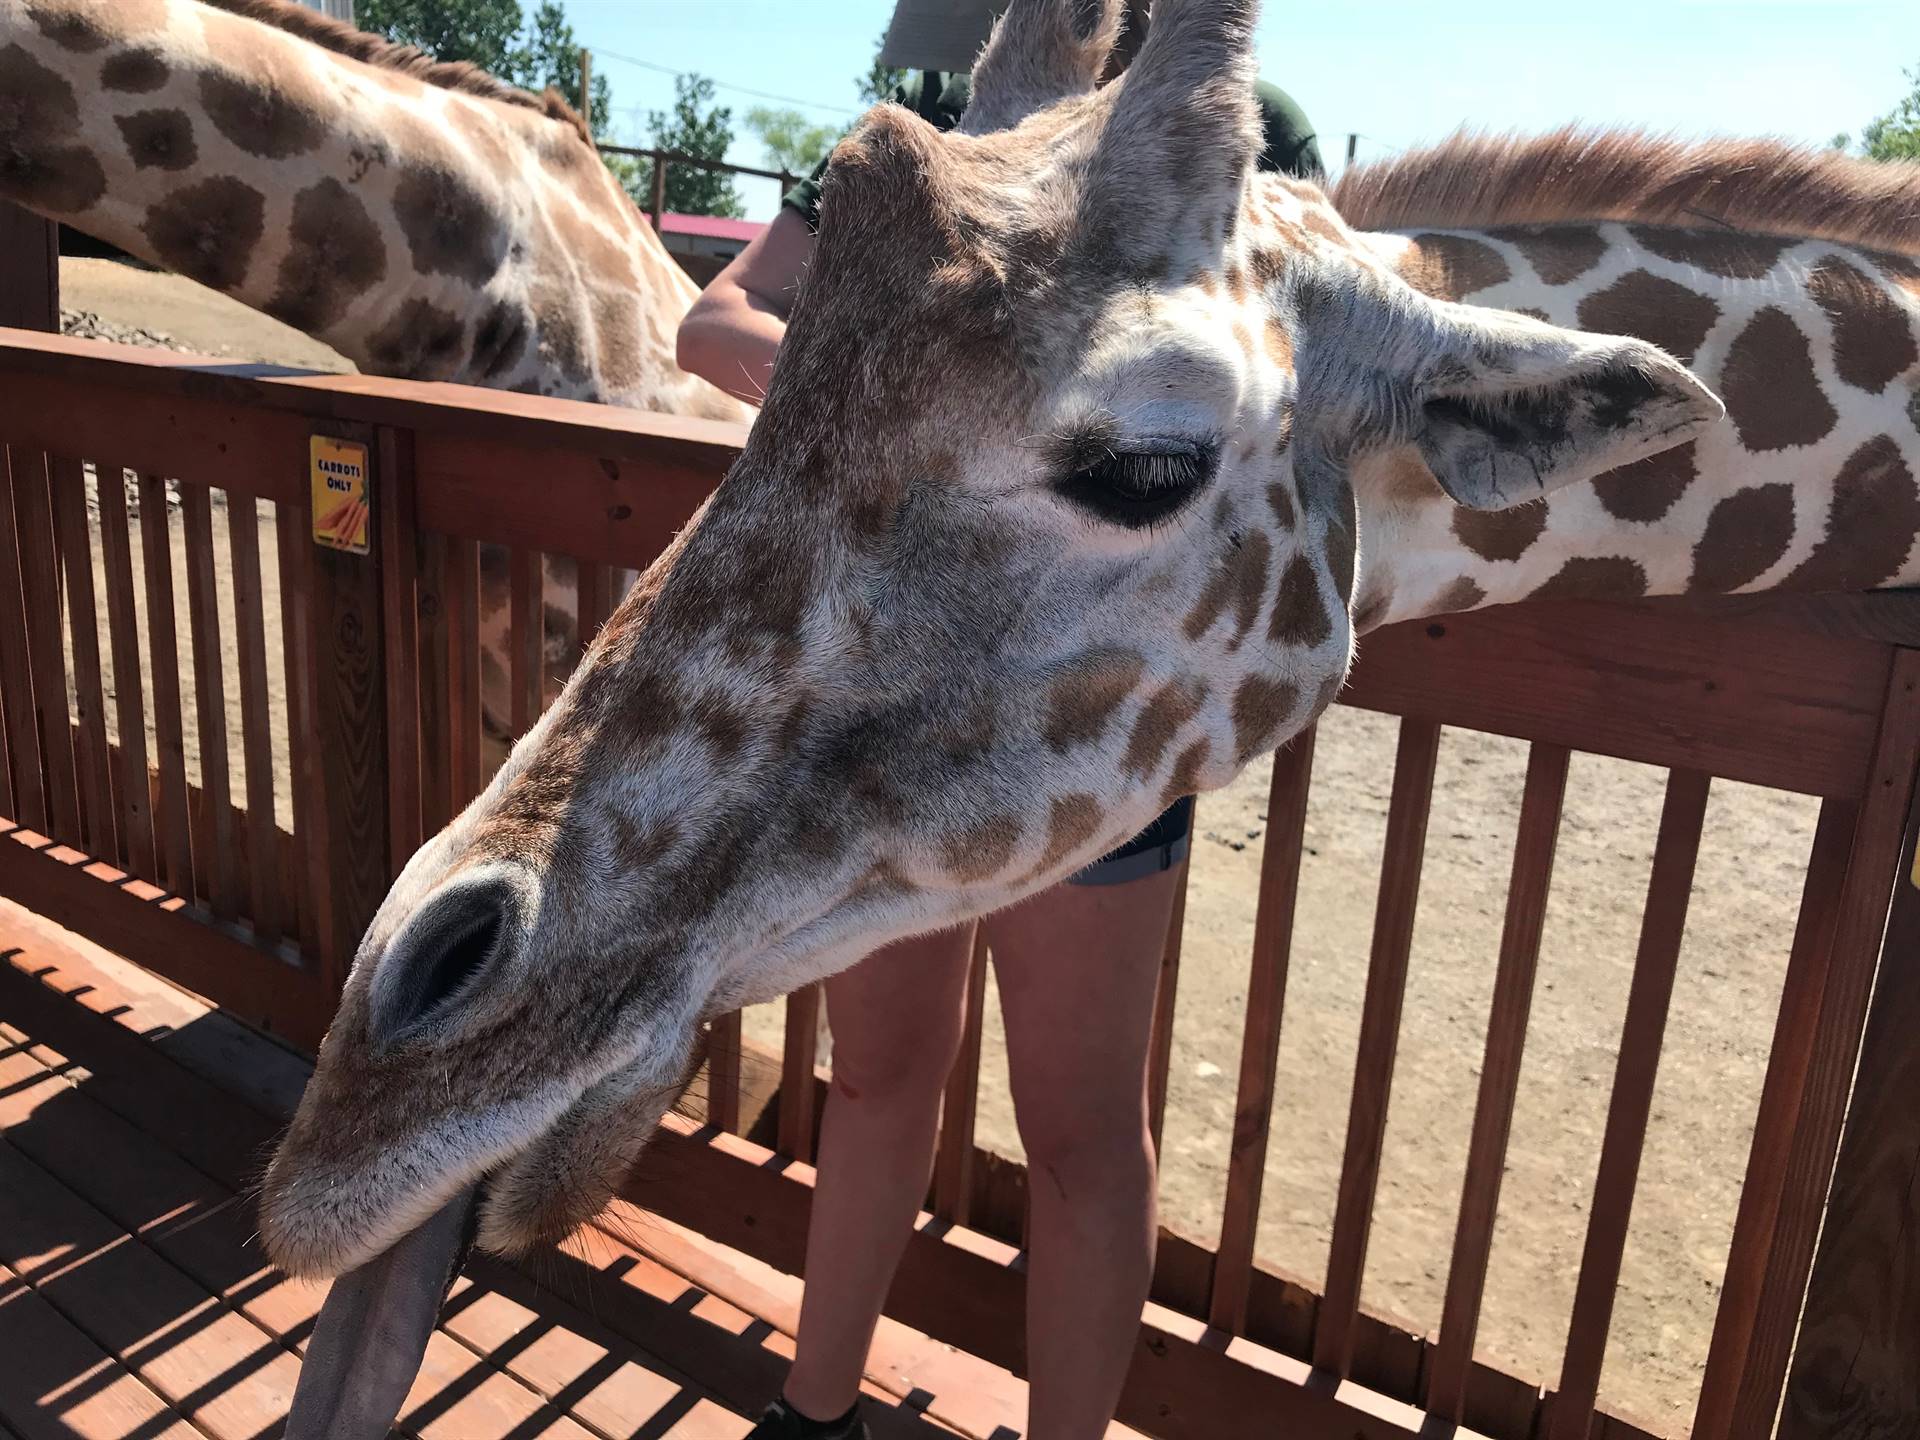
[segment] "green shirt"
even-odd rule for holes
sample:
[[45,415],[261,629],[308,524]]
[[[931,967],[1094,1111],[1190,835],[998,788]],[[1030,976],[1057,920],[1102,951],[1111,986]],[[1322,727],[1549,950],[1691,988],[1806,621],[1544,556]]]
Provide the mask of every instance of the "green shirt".
[[[1325,174],[1315,132],[1303,111],[1285,92],[1264,81],[1257,81],[1254,92],[1260,108],[1265,143],[1258,160],[1258,168],[1316,180]],[[911,109],[941,131],[956,127],[970,99],[970,75],[964,72],[924,71],[909,75],[889,98],[894,102]],[[812,231],[818,228],[821,182],[829,162],[824,158],[809,177],[792,186],[782,203],[799,214]]]

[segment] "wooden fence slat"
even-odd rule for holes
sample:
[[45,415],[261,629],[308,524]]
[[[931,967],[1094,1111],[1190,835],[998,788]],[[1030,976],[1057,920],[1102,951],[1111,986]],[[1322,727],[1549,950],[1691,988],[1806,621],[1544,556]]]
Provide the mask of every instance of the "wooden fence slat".
[[306,964],[313,965],[333,950],[332,915],[326,900],[325,806],[315,800],[323,784],[313,692],[309,547],[310,501],[297,502],[276,504],[275,519],[281,605],[281,639],[287,714],[292,822],[300,864],[288,893],[294,897],[299,944]]
[[777,1132],[780,1152],[807,1163],[813,1162],[815,1135],[815,1069],[822,988],[816,983],[786,996],[785,1025]]
[[1752,1310],[1751,1330],[1727,1434],[1738,1438],[1763,1433],[1774,1421],[1800,1316],[1852,1086],[1896,873],[1920,758],[1920,650],[1896,650],[1871,775],[1842,891],[1829,968],[1824,983],[1803,1086],[1788,1132],[1789,1149],[1778,1174],[1781,1194],[1767,1252],[1766,1272]]
[[603,564],[576,559],[578,579],[578,641],[582,654],[589,647],[610,614],[613,578],[610,568]]
[[707,1120],[709,1124],[732,1133],[739,1133],[741,1117],[742,1019],[740,1010],[716,1018],[711,1025],[708,1054]]
[[424,842],[421,803],[420,674],[415,587],[416,565],[413,449],[411,433],[383,426],[378,433],[380,490],[375,514],[381,551],[382,617],[386,630],[384,652],[391,865],[396,873]]
[[140,643],[131,560],[131,536],[124,469],[117,462],[97,465],[96,482],[99,503],[118,734],[116,785],[119,802],[120,863],[151,884],[161,882],[149,795],[147,736],[140,659]]
[[237,855],[231,803],[224,668],[215,576],[215,557],[209,488],[198,482],[180,482],[185,543],[191,644],[193,658],[206,844],[196,834],[197,880],[215,915],[231,920],[239,915],[241,898],[237,875]]
[[[1802,1313],[1779,1431],[1780,1440],[1824,1440],[1835,1435],[1920,1435],[1920,1237],[1920,1108],[1913,1103],[1920,1087],[1920,966],[1920,879],[1896,886],[1825,1217]],[[1897,875],[1920,876],[1920,793],[1915,793]]]
[[28,620],[13,500],[12,466],[8,452],[0,447],[0,696],[4,696],[7,744],[14,819],[42,832],[49,828],[27,627]]
[[226,496],[242,714],[241,720],[246,776],[249,916],[255,935],[270,943],[279,939],[283,930],[276,829],[275,784],[265,640],[264,596],[259,548],[259,520],[255,497],[232,492]]
[[145,471],[139,475],[139,503],[155,725],[156,759],[160,782],[160,797],[154,825],[164,863],[163,884],[176,894],[186,898],[196,894],[184,749],[184,739],[166,483],[163,479]]
[[1236,1333],[1244,1330],[1267,1155],[1280,1038],[1317,729],[1309,727],[1276,754],[1270,790],[1232,1136],[1220,1238],[1213,1264],[1208,1310],[1211,1325]]
[[1552,1403],[1547,1440],[1588,1440],[1652,1102],[1711,781],[1698,771],[1676,770],[1669,776],[1646,902],[1561,1375]]
[[54,837],[75,846],[83,844],[68,700],[65,654],[61,633],[61,589],[57,565],[49,491],[48,459],[44,454],[10,447],[8,454],[33,693],[50,830]]
[[1388,1109],[1441,727],[1431,721],[1407,717],[1401,725],[1345,1149],[1329,1254],[1327,1285],[1315,1327],[1314,1364],[1344,1377],[1352,1360],[1363,1275]]
[[516,546],[510,552],[510,726],[515,739],[526,734],[543,709],[545,657],[544,612],[544,569],[541,553]]
[[1465,1421],[1475,1342],[1521,1066],[1571,755],[1565,747],[1536,743],[1530,750],[1475,1115],[1438,1340],[1427,1372],[1428,1411],[1456,1423]]
[[57,455],[50,460],[51,495],[57,547],[64,566],[77,717],[74,752],[78,770],[78,786],[86,847],[92,854],[111,859],[118,855],[109,762],[104,682],[101,658],[85,473],[80,461]]
[[[309,847],[316,860],[314,891],[317,906],[331,911],[331,937],[318,956],[319,975],[328,992],[339,994],[366,928],[390,888],[395,869],[390,856],[393,806],[385,692],[387,680],[381,580],[385,547],[375,541],[364,555],[319,544],[307,537],[299,547],[311,628],[307,679],[321,782],[313,794],[313,812],[324,816],[321,843]],[[366,427],[339,426],[320,432],[364,446],[369,470],[368,497],[375,523],[387,500],[385,467],[376,434]],[[405,800],[417,804],[417,791]]]
[[985,989],[989,954],[984,925],[976,923],[972,935],[963,1032],[960,1048],[946,1082],[942,1104],[933,1189],[934,1213],[957,1224],[969,1225],[972,1199],[974,1142],[983,1029]]
[[416,651],[418,659],[419,712],[418,717],[421,789],[421,825],[424,835],[437,834],[453,817],[452,724],[448,645],[450,636],[446,610],[446,591],[451,574],[447,537],[416,530],[415,612],[417,619]]
[[1811,849],[1744,1180],[1694,1426],[1694,1434],[1725,1436],[1744,1368],[1745,1348],[1751,1337],[1754,1312],[1769,1260],[1793,1124],[1804,1088],[1823,982],[1830,966],[1841,898],[1861,809],[1856,802],[1830,799],[1822,805]]
[[[1185,915],[1191,875],[1191,852],[1181,860],[1157,979],[1149,1050],[1148,1087],[1148,1122],[1156,1162],[1161,1150],[1172,1059],[1180,964],[1183,947]],[[1192,815],[1192,834],[1199,835],[1197,800]]]
[[449,744],[452,778],[451,808],[458,814],[479,792],[482,784],[482,721],[480,635],[480,569],[478,544],[470,539],[448,538],[448,579],[445,600],[449,638],[448,646],[450,725]]

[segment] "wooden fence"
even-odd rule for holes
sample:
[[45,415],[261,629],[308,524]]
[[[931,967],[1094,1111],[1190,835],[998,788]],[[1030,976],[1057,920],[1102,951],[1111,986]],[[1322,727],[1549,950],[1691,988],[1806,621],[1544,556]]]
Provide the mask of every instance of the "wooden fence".
[[[1357,1063],[1345,1093],[1346,1141],[1326,1276],[1310,1286],[1255,1257],[1314,746],[1307,732],[1275,764],[1218,1245],[1166,1235],[1121,1418],[1153,1434],[1638,1440],[1652,1432],[1595,1406],[1709,788],[1717,776],[1819,797],[1820,809],[1693,1434],[1706,1440],[1788,1437],[1920,1433],[1920,1249],[1911,1180],[1920,1151],[1920,890],[1911,885],[1920,725],[1920,595],[1524,607],[1401,627],[1373,636],[1342,703],[1401,717]],[[610,567],[645,565],[721,476],[739,439],[730,427],[452,387],[345,377],[288,376],[0,330],[0,815],[0,892],[134,958],[303,1047],[317,1043],[361,931],[404,859],[482,785],[479,546],[509,546],[512,720],[524,729],[544,701],[545,556],[575,562],[576,651],[614,602]],[[1475,1343],[1571,754],[1578,750],[1642,761],[1670,772],[1559,1379],[1543,1387],[1476,1358]],[[1442,1319],[1421,1335],[1361,1303],[1439,741],[1446,725],[1521,737],[1531,748]],[[802,1259],[817,1105],[815,998],[791,1000],[771,1149],[744,1135],[738,1018],[722,1024],[706,1128],[675,1124],[628,1187],[638,1201],[791,1270]],[[908,1249],[891,1307],[906,1322],[1017,1369],[1021,1356],[1020,1170],[973,1145],[985,969],[976,954],[967,1042],[949,1087],[928,1216]],[[315,435],[366,446],[373,514],[367,555],[315,545],[308,470]],[[1164,961],[1152,1076],[1156,1134],[1162,1129],[1181,953],[1177,922]]]

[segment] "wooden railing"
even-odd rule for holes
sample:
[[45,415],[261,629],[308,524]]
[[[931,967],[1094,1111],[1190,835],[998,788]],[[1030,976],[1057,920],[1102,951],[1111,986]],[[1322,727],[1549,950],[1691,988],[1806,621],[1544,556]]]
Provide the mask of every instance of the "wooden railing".
[[[1920,731],[1920,595],[1519,607],[1373,635],[1342,703],[1401,717],[1370,955],[1354,1075],[1337,1083],[1346,1135],[1325,1281],[1310,1286],[1256,1254],[1315,747],[1310,730],[1275,760],[1218,1244],[1166,1234],[1121,1418],[1159,1436],[1480,1434],[1510,1440],[1652,1435],[1596,1403],[1710,786],[1718,776],[1817,797],[1820,807],[1692,1435],[1731,1440],[1769,1434],[1785,1388],[1783,1436],[1912,1432],[1920,1409],[1911,1363],[1920,1291],[1909,1182],[1920,1146],[1913,1025],[1920,1008],[1920,891],[1911,886]],[[483,784],[481,547],[507,546],[507,665],[512,729],[525,729],[549,695],[548,612],[578,616],[561,647],[575,654],[614,603],[613,566],[644,566],[720,478],[740,437],[728,427],[450,387],[343,377],[290,376],[0,331],[0,742],[0,890],[308,1048],[317,1043],[361,931],[403,860]],[[1669,772],[1565,1348],[1555,1384],[1541,1385],[1478,1358],[1476,1343],[1572,754],[1636,759]],[[1441,1319],[1431,1335],[1369,1310],[1363,1296],[1442,727],[1515,735],[1531,745]],[[822,1075],[816,1071],[817,996],[790,999],[777,1100],[751,1105],[738,1017],[718,1026],[705,1127],[674,1123],[627,1189],[639,1201],[790,1269],[801,1266]],[[1019,1367],[1024,1172],[974,1144],[987,956],[976,944],[965,1045],[949,1085],[927,1219],[911,1243],[890,1303],[908,1324]],[[308,464],[315,434],[366,445],[374,522],[365,556],[315,546]],[[1155,1135],[1164,1129],[1183,933],[1176,920],[1162,968],[1150,1087]]]

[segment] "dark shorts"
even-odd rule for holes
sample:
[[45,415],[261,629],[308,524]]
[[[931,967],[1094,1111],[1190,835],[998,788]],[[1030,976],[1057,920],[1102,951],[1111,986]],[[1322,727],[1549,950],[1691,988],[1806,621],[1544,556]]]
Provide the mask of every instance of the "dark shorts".
[[1084,885],[1108,885],[1119,884],[1171,869],[1187,857],[1190,846],[1194,800],[1189,795],[1177,801],[1136,836],[1072,877],[1068,883]]

